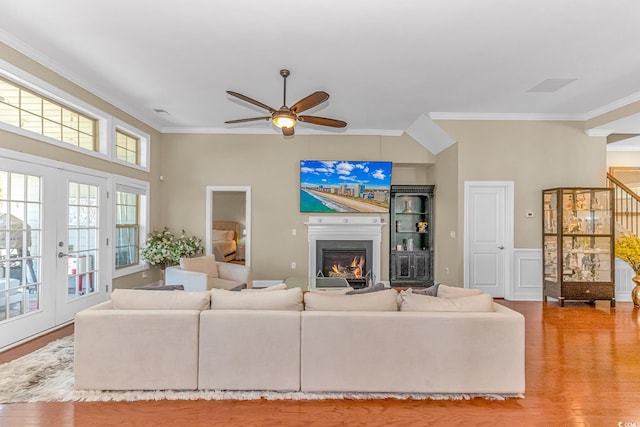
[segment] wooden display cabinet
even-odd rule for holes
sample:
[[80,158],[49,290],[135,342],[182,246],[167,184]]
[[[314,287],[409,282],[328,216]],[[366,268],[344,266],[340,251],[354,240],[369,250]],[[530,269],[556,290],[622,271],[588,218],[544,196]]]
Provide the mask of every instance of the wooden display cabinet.
[[391,187],[390,200],[390,282],[393,287],[425,287],[432,286],[434,282],[433,271],[433,209],[434,185],[395,185]]
[[591,188],[566,187],[543,190],[543,298],[546,303],[548,297],[558,299],[560,306],[564,306],[565,300],[582,300],[592,302],[596,300],[610,300],[611,306],[615,307],[614,254],[614,197],[613,190],[609,188]]

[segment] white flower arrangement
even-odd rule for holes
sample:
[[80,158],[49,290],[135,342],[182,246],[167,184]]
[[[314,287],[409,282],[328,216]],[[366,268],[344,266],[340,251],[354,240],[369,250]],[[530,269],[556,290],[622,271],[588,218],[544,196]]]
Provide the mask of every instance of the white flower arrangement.
[[172,234],[166,226],[163,231],[156,231],[149,233],[145,247],[141,249],[141,258],[152,265],[158,265],[164,268],[171,265],[177,264],[181,258],[190,257],[204,253],[204,247],[201,239],[195,236],[187,236],[184,230],[178,239]]

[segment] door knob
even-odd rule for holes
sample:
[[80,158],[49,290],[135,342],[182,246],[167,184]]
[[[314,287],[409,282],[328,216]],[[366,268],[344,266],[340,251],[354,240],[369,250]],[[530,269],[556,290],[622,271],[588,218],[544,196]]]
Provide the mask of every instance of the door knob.
[[69,255],[70,254],[66,254],[62,252],[59,252],[57,256],[58,256],[58,258],[68,257]]
[[498,246],[498,249],[503,250],[504,248],[504,246]]

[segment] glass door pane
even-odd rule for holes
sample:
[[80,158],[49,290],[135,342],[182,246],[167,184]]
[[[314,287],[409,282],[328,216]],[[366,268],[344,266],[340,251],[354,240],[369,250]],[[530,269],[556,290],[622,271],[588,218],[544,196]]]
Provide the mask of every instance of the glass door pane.
[[39,176],[0,170],[0,322],[26,315],[40,309],[40,299],[42,286],[40,270],[41,258],[40,237],[42,233],[41,224],[42,211],[41,188],[41,180]]
[[71,181],[68,184],[68,224],[67,253],[68,257],[67,280],[68,285],[67,292],[67,299],[71,300],[83,295],[92,293],[96,291],[97,269],[97,262],[99,251],[98,244],[100,231],[99,227],[100,203],[98,198],[99,186]]

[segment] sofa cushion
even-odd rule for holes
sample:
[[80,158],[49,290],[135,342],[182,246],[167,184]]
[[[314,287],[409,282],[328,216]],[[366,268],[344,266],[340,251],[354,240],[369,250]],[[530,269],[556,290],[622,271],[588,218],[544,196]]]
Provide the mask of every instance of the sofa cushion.
[[372,292],[363,294],[347,295],[320,293],[309,293],[304,294],[305,310],[310,311],[397,311],[397,292],[393,289],[387,289],[376,292]]
[[401,298],[400,311],[419,312],[493,312],[493,298],[488,294],[483,294],[454,298],[440,298],[432,296],[422,295],[402,291],[400,295]]
[[174,292],[140,292],[140,290],[128,289],[115,289],[111,295],[111,301],[114,309],[121,310],[204,310],[210,308],[210,295],[208,291],[204,291],[190,292],[186,291]]
[[204,256],[192,258],[180,258],[180,268],[186,270],[199,272],[207,274],[211,278],[215,278],[219,277],[218,266],[217,268],[216,260],[214,255],[210,255],[208,256]]
[[377,284],[363,288],[359,289],[357,289],[346,292],[346,295],[353,295],[362,294],[380,291],[385,289],[385,287],[383,283],[377,283]]
[[456,298],[475,295],[479,295],[482,293],[480,290],[476,289],[465,288],[448,286],[443,284],[440,284],[437,289],[437,296],[444,298]]
[[302,292],[300,288],[293,288],[291,289],[275,290],[267,292],[245,292],[247,291],[236,292],[219,289],[211,289],[211,310],[279,310],[302,311]]
[[422,295],[433,296],[438,296],[437,292],[439,285],[437,283],[432,286],[425,288],[416,289],[410,288],[406,290],[410,293]]

